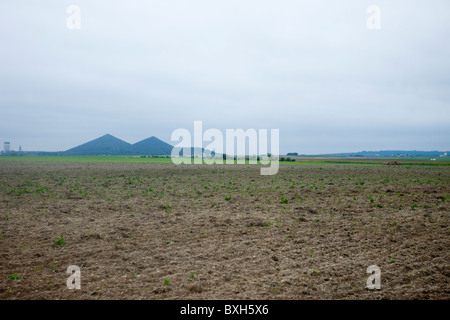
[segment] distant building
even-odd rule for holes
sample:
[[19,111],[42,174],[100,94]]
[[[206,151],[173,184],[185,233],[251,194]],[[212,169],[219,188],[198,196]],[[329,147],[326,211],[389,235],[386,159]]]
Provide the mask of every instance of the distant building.
[[6,153],[10,152],[10,142],[4,142],[4,152]]

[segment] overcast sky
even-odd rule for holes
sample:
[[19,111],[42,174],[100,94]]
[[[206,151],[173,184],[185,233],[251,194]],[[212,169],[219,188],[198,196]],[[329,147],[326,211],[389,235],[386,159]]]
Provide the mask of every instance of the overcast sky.
[[[187,0],[115,1],[107,0],[33,1],[1,0],[0,5],[0,141],[11,141],[12,149],[56,151],[65,150],[108,133],[132,143],[154,135],[169,143],[172,131],[178,128],[193,130],[193,120],[202,120],[204,128],[280,129],[280,151],[311,154],[371,150],[450,150],[450,1],[315,0]],[[81,30],[71,30],[66,27],[68,5],[78,5],[81,11]],[[368,30],[368,5],[377,5],[381,10],[381,30]]]

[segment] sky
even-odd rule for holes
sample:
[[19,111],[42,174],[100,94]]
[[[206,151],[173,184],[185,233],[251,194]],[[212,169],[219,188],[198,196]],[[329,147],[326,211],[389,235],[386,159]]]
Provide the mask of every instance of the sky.
[[[142,1],[80,0],[60,1],[2,0],[0,4],[0,142],[11,141],[11,149],[29,151],[63,151],[108,133],[133,144],[152,135],[174,145],[170,140],[173,130],[185,128],[193,132],[193,121],[202,120],[204,130],[211,128],[225,129],[280,129],[280,153],[318,154],[370,150],[450,150],[450,1],[312,0],[160,0]],[[67,21],[73,13],[66,10],[72,4],[80,9],[80,29],[68,29]],[[366,11],[371,4],[379,7],[379,29],[369,29],[367,21],[373,21],[373,11]]]

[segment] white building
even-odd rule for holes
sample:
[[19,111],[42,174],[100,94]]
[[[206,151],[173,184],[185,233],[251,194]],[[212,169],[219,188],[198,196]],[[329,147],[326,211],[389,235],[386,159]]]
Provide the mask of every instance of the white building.
[[4,151],[5,153],[10,152],[10,142],[4,142]]

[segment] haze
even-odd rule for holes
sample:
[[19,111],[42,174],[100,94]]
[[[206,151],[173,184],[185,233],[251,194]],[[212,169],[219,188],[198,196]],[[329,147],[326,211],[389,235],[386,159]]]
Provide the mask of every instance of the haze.
[[[317,1],[252,1],[217,0],[163,1],[24,1],[2,0],[0,4],[0,142],[11,141],[11,149],[54,151],[65,150],[108,133],[131,143],[153,136],[171,144],[170,135],[177,128],[193,129],[193,120],[202,120],[205,128],[280,129],[280,151],[310,154],[372,150],[450,150],[450,40],[449,1]],[[78,5],[81,10],[81,30],[69,30],[66,26],[68,5]],[[368,5],[378,5],[381,10],[381,30],[369,30],[366,25]]]

